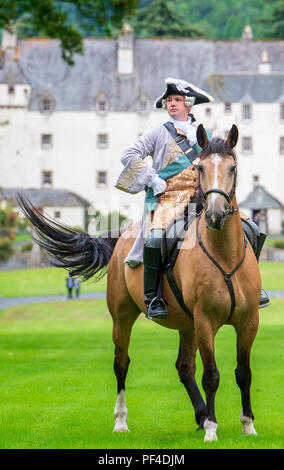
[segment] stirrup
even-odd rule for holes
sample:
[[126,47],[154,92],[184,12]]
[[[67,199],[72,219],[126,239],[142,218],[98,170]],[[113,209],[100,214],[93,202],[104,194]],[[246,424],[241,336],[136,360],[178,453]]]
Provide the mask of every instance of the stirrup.
[[[166,300],[161,297],[160,297],[157,296],[152,299],[151,299],[150,303],[146,304],[147,305],[146,316],[149,320],[156,319],[164,319],[168,317],[169,313],[167,309],[167,304]],[[152,311],[152,304],[157,301],[163,305],[160,311],[156,312],[156,313]]]
[[259,306],[259,310],[260,308],[264,308],[270,305],[271,305],[270,299],[269,299],[268,295],[264,289],[261,289],[261,294]]

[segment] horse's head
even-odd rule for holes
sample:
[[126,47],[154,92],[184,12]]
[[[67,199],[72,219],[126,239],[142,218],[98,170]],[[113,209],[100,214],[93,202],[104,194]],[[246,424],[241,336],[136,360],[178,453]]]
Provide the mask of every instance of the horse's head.
[[205,218],[208,228],[212,230],[218,230],[222,229],[228,215],[234,213],[234,208],[231,207],[231,202],[235,192],[237,171],[236,156],[233,150],[238,140],[238,131],[237,126],[233,125],[226,140],[215,138],[209,141],[205,130],[202,124],[197,128],[197,137],[198,143],[202,150],[199,155],[200,161],[198,166],[199,172],[199,188],[205,212]]

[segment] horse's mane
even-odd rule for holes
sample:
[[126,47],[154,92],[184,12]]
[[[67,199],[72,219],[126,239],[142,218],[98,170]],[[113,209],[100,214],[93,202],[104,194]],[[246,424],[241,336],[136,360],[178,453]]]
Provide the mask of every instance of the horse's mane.
[[236,155],[235,153],[229,146],[226,141],[220,138],[213,138],[213,139],[209,141],[207,145],[203,148],[199,155],[198,155],[200,159],[206,158],[208,156],[214,153],[217,153],[221,155],[229,155],[233,157],[236,163],[237,161]]

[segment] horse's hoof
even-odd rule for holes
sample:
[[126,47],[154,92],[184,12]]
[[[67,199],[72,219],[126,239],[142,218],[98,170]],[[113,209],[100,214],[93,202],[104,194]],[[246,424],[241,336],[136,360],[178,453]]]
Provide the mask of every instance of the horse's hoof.
[[243,434],[248,435],[257,435],[257,432],[256,432],[254,427],[252,418],[244,416],[241,414],[240,418],[241,422],[243,425],[243,431],[242,429]]
[[130,432],[126,423],[125,424],[117,423],[116,423],[114,428],[113,431],[114,432],[121,432],[119,433],[126,432]]
[[204,428],[206,433],[204,438],[204,442],[209,442],[216,441],[218,440],[216,432],[217,428],[217,423],[214,422],[207,419],[206,419],[204,423]]

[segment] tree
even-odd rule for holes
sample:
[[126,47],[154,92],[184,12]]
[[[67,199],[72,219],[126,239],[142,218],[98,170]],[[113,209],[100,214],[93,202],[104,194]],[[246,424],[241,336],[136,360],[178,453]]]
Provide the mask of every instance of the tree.
[[284,38],[284,0],[266,0],[271,6],[271,13],[267,13],[261,20],[261,22],[264,26],[264,33],[266,37],[279,38]]
[[140,37],[199,37],[203,35],[200,31],[191,27],[171,4],[166,0],[153,0],[151,3],[140,9],[134,20],[134,30],[136,35]]
[[71,5],[75,8],[83,28],[87,31],[95,25],[101,27],[105,34],[110,35],[113,28],[120,28],[124,19],[129,19],[133,14],[138,0],[71,0],[67,1],[63,0],[58,1],[54,0],[1,0],[0,7],[0,28],[9,28],[18,21],[22,22],[22,27],[46,36],[52,38],[59,38],[61,42],[62,58],[70,65],[74,64],[73,57],[74,53],[83,53],[83,45],[82,34],[76,26],[68,24],[68,19],[66,11],[66,6]]

